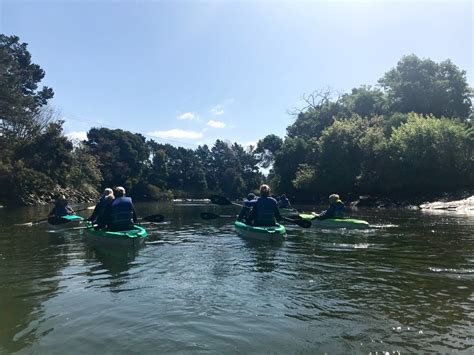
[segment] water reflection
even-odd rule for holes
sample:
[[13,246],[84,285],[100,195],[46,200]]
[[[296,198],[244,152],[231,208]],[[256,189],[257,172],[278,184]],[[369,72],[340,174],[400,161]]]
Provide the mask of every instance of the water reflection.
[[449,215],[429,215],[414,211],[383,211],[357,210],[357,216],[381,227],[368,231],[306,230],[293,226],[288,228],[288,239],[279,244],[261,243],[237,237],[230,219],[200,220],[199,213],[205,211],[227,214],[237,213],[235,207],[195,206],[164,204],[137,204],[137,212],[142,216],[160,213],[165,215],[166,223],[146,226],[150,236],[145,247],[138,250],[89,245],[82,230],[48,233],[44,224],[22,229],[11,225],[37,218],[42,212],[0,209],[0,345],[0,352],[68,353],[72,346],[80,353],[95,353],[105,349],[112,352],[186,352],[197,350],[220,353],[241,353],[277,351],[288,353],[366,353],[380,351],[423,352],[473,352],[472,317],[474,313],[474,219]]

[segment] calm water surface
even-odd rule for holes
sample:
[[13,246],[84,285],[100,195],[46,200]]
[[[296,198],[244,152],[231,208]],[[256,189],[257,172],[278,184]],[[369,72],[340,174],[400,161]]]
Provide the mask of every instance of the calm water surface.
[[165,214],[167,223],[146,226],[150,235],[145,246],[139,250],[103,248],[89,245],[83,229],[56,231],[44,223],[24,228],[13,224],[43,218],[48,208],[0,209],[0,354],[71,354],[226,353],[299,353],[451,352],[474,353],[474,216],[447,214],[428,214],[417,211],[394,211],[358,210],[353,215],[367,220],[376,227],[368,231],[322,230],[304,230],[296,226],[288,228],[288,239],[278,244],[248,242],[235,234],[231,219],[201,220],[198,213],[205,211],[226,214],[237,214],[236,208],[188,204],[137,204],[137,212],[143,216],[156,213]]

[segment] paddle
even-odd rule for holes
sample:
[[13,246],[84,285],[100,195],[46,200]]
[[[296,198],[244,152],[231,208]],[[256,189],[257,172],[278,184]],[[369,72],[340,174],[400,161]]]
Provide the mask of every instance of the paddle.
[[[51,217],[47,217],[45,218],[29,222],[19,224],[15,224],[15,226],[32,226],[36,224],[48,221],[48,219]],[[75,213],[80,212],[87,210],[91,210],[95,208],[95,206],[89,206],[89,207],[75,211]],[[52,224],[60,224],[67,223],[70,221],[66,220],[62,220],[65,222],[55,223]]]
[[[213,204],[222,205],[233,205],[241,207],[243,207],[243,205],[236,203],[232,202],[226,198],[222,196],[217,195],[213,195],[209,198]],[[282,220],[295,224],[303,228],[310,228],[312,223],[308,220],[298,219],[293,219],[285,217],[282,217]]]
[[221,218],[230,218],[234,217],[235,219],[235,216],[231,215],[218,215],[211,212],[203,212],[200,214],[201,218],[202,218],[206,220]]

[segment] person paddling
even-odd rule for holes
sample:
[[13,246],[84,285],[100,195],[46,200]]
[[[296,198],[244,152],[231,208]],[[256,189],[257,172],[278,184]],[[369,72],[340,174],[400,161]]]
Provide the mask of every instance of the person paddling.
[[131,198],[125,196],[125,189],[120,186],[115,189],[115,199],[106,209],[104,214],[104,218],[106,222],[108,230],[113,231],[132,230],[134,227],[134,223],[137,223],[137,218],[135,210]]
[[55,205],[48,215],[48,222],[52,224],[56,224],[63,216],[70,215],[74,214],[74,210],[68,205],[68,201],[64,195],[60,195],[55,201]]
[[105,188],[103,194],[98,202],[95,207],[93,212],[89,218],[87,220],[92,222],[93,223],[97,222],[98,218],[103,215],[108,204],[112,202],[114,198],[113,191],[111,188]]
[[342,218],[346,217],[345,216],[345,206],[343,202],[341,200],[339,195],[337,194],[331,194],[329,197],[329,201],[330,205],[328,209],[322,212],[318,215],[316,215],[317,220],[318,219]]
[[276,221],[280,221],[282,219],[278,208],[278,204],[276,200],[272,197],[270,197],[270,186],[263,184],[260,188],[260,197],[255,200],[248,202],[252,207],[249,218],[253,225],[258,226],[272,226],[276,224]]
[[287,194],[282,194],[281,196],[277,198],[278,202],[278,206],[279,208],[283,208],[290,209],[291,207],[290,201],[289,200],[286,195]]
[[249,193],[246,198],[247,199],[244,199],[242,208],[237,218],[237,221],[243,222],[247,224],[247,220],[249,216],[250,212],[252,208],[252,201],[256,200],[256,195],[252,193]]
[[48,215],[48,218],[58,218],[63,216],[70,215],[74,214],[74,210],[68,205],[68,201],[64,195],[60,195],[57,199],[56,198],[55,205]]

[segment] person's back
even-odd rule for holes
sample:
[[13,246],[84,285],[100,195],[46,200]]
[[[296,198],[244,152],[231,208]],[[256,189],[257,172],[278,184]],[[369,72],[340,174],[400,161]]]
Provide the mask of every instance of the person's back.
[[55,204],[55,205],[49,214],[50,219],[51,218],[59,218],[63,216],[69,215],[75,213],[72,209],[68,204],[68,202],[65,196],[61,196],[56,199]]
[[111,203],[110,196],[113,200],[114,197],[112,188],[106,188],[104,191],[103,195],[100,199],[98,203],[96,205],[93,212],[89,218],[87,220],[92,222],[94,223],[104,214],[106,207]]
[[345,216],[345,205],[340,199],[339,195],[335,194],[331,194],[329,198],[330,205],[328,209],[319,214],[318,219],[340,218],[344,218]]
[[284,193],[283,195],[281,195],[278,201],[279,208],[291,208],[291,205],[289,200]]
[[111,204],[106,214],[107,224],[107,229],[112,231],[129,230],[133,229],[134,225],[137,220],[135,211],[133,205],[131,197],[125,197],[125,189],[122,187],[117,187],[115,192],[116,197]]
[[260,189],[260,197],[253,203],[253,207],[251,213],[251,220],[253,221],[253,225],[258,226],[272,226],[276,224],[281,218],[278,207],[277,201],[273,198],[269,196],[270,192],[270,187],[267,185],[262,185]]

